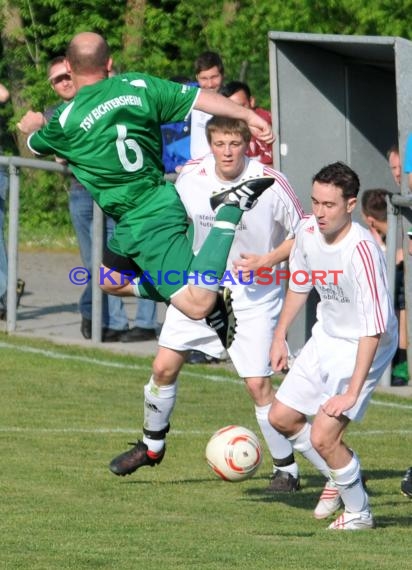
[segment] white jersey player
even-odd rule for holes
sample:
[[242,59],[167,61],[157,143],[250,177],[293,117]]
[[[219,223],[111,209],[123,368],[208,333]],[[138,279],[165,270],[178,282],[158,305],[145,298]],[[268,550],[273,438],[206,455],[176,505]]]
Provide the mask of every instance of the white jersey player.
[[[268,421],[268,413],[274,394],[270,378],[272,374],[269,357],[272,334],[282,305],[285,281],[276,274],[281,263],[288,258],[297,226],[304,213],[296,196],[283,174],[245,157],[250,135],[243,122],[215,117],[207,124],[207,135],[213,152],[205,158],[187,163],[176,182],[176,186],[194,229],[194,252],[200,248],[213,225],[215,215],[210,206],[210,197],[213,192],[249,177],[272,176],[276,181],[259,200],[255,207],[244,215],[230,252],[224,284],[232,290],[232,302],[237,321],[236,336],[228,352],[239,375],[246,380],[246,386],[255,403],[256,418],[273,457],[274,471],[269,487],[273,491],[295,491],[299,486],[298,470],[289,442],[273,430]],[[169,307],[159,340],[160,349],[154,364],[155,377],[173,376],[175,381],[184,362],[186,351],[195,349],[219,359],[224,349],[216,334],[204,321],[191,320],[173,307]]]
[[[255,403],[256,418],[274,461],[274,472],[268,489],[274,492],[296,491],[299,487],[298,469],[290,442],[269,424],[268,413],[275,394],[270,379],[272,373],[269,358],[272,335],[282,304],[285,280],[277,277],[280,264],[289,257],[296,229],[303,214],[299,201],[283,174],[245,157],[251,134],[243,121],[215,116],[207,124],[207,135],[212,152],[208,157],[187,163],[175,184],[194,227],[194,251],[200,249],[214,223],[215,214],[210,205],[210,197],[213,192],[250,178],[269,176],[276,181],[258,200],[254,208],[244,214],[242,222],[237,229],[223,284],[232,290],[232,304],[237,320],[236,336],[228,352],[240,376],[244,378],[249,392]],[[191,320],[173,306],[169,306],[159,340],[159,350],[153,364],[153,374],[145,388],[145,414],[143,443],[148,449],[147,453],[164,455],[166,433],[176,398],[178,374],[186,359],[187,352],[196,349],[215,357],[221,356],[224,349],[216,333],[203,321]],[[132,450],[125,453],[127,465],[134,465]]]
[[[370,510],[368,497],[363,485],[358,457],[342,441],[344,431],[350,420],[360,421],[363,416],[372,393],[397,348],[397,323],[388,290],[384,257],[370,232],[351,220],[351,215],[356,204],[359,187],[359,177],[345,164],[338,162],[325,167],[313,178],[312,201],[313,215],[301,222],[291,255],[289,288],[272,344],[271,356],[273,369],[280,370],[287,359],[286,335],[288,328],[304,304],[311,289],[315,287],[320,297],[317,309],[317,321],[312,330],[312,335],[301,351],[276,394],[269,417],[272,425],[288,436],[295,450],[300,451],[329,479],[314,513],[316,518],[325,518],[337,511],[343,503],[345,510],[328,528],[353,530],[374,528],[375,523]],[[307,420],[307,416],[314,416],[312,427]]]

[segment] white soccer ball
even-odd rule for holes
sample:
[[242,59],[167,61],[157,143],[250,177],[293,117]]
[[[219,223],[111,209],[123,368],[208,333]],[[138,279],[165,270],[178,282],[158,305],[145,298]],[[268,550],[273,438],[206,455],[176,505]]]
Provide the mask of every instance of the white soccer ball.
[[257,436],[250,430],[244,427],[235,425],[231,425],[220,429],[210,438],[206,448],[206,459],[209,465],[218,476],[224,480],[233,482],[247,479],[253,476],[256,472],[262,460],[262,450]]

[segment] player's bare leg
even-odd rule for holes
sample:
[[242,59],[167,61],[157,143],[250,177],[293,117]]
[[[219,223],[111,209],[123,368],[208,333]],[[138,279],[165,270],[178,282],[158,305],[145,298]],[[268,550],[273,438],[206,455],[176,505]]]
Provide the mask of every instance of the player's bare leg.
[[[218,286],[213,289],[205,288],[188,283],[187,286],[178,291],[170,300],[172,304],[188,317],[196,320],[200,320],[208,316],[214,307],[216,300]],[[101,275],[102,279],[100,286],[104,293],[119,296],[136,296],[136,284],[132,278],[128,278],[127,273],[119,272],[113,270],[101,264]]]
[[[217,291],[212,289],[205,288],[193,285],[189,283],[179,291],[169,300],[172,304],[187,316],[195,320],[199,320],[205,318],[212,310],[216,302]],[[136,296],[136,284],[134,278],[128,276],[127,272],[119,272],[102,265],[100,271],[101,282],[99,284],[104,293],[119,296]]]
[[292,447],[287,438],[274,429],[270,423],[268,417],[270,409],[274,399],[275,393],[270,377],[249,377],[245,379],[245,385],[248,392],[255,404],[255,416],[261,432],[271,455],[273,462],[273,471],[266,491],[272,493],[296,492],[300,487],[300,483],[298,471],[298,466],[295,460]]

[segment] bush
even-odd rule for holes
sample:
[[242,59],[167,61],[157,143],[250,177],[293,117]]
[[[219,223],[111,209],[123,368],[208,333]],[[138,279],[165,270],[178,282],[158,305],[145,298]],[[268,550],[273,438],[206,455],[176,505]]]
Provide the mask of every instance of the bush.
[[19,221],[20,225],[20,243],[26,245],[35,245],[49,247],[70,247],[76,244],[74,232],[70,218],[68,203],[68,180],[61,175],[43,171],[21,170],[20,207]]

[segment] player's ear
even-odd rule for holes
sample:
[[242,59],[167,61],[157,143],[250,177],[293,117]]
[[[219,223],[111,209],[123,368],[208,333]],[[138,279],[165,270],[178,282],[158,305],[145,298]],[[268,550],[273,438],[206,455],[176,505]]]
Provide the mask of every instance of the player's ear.
[[366,217],[366,222],[369,227],[374,228],[375,228],[375,219],[373,217],[369,216]]
[[347,199],[347,211],[348,213],[352,213],[357,203],[357,199],[354,197]]
[[111,74],[113,66],[113,61],[111,57],[109,57],[106,67],[109,76]]

